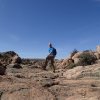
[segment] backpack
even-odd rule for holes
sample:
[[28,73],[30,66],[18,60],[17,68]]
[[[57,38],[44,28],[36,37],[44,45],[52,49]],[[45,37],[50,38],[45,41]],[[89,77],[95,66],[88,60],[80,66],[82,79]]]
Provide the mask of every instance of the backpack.
[[57,51],[54,47],[53,49],[53,55],[56,55],[57,53]]

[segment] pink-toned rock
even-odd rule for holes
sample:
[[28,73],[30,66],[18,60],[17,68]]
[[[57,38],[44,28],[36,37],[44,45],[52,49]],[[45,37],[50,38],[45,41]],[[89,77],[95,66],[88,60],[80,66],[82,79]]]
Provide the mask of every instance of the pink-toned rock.
[[96,47],[96,52],[100,54],[100,45],[99,45],[97,46]]
[[12,59],[12,64],[18,63],[18,64],[22,62],[20,57],[17,55],[15,55]]
[[27,89],[29,88],[21,88],[18,90],[16,90],[6,93],[2,96],[2,100],[54,100],[55,98],[51,93],[44,89],[41,89],[33,87],[31,88]]
[[75,58],[79,58],[79,56],[84,52],[79,52],[75,54],[72,58],[74,61]]
[[67,78],[65,79],[75,79],[80,75],[83,70],[83,66],[80,66],[76,67],[72,69],[70,69],[63,73],[63,76]]
[[74,64],[77,64],[81,61],[79,60],[81,59],[77,58],[72,59],[74,60]]
[[99,58],[100,60],[100,53],[96,52],[94,54],[98,60]]
[[64,68],[68,66],[69,64],[74,62],[74,60],[69,58],[68,59],[64,59],[60,65],[59,63],[59,68]]
[[4,65],[5,66],[6,66],[12,63],[19,63],[17,64],[21,63],[22,60],[21,59],[18,55],[18,54],[13,51],[9,51],[5,52],[1,52],[0,55],[0,63]]

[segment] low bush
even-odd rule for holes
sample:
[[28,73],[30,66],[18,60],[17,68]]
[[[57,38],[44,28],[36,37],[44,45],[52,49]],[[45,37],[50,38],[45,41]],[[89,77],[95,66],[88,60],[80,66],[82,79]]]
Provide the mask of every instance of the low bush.
[[84,52],[79,56],[80,60],[78,64],[78,65],[83,66],[90,65],[95,63],[97,59],[95,55],[91,54],[88,52]]
[[75,65],[77,64],[72,63],[70,63],[67,68],[71,69],[77,66]]

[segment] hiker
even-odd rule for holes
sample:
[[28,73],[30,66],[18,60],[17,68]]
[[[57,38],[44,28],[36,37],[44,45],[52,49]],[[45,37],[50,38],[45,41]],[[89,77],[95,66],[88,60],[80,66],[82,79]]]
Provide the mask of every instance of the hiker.
[[49,61],[51,61],[51,65],[53,70],[53,72],[55,72],[54,59],[57,53],[56,49],[53,47],[51,43],[49,43],[49,55],[46,57],[45,64],[43,67],[44,70],[46,70],[46,67]]

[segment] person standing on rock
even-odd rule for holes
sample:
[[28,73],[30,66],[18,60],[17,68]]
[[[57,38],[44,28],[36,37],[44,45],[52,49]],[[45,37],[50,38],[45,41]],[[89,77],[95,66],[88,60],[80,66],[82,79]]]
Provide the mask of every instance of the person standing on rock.
[[56,49],[53,47],[51,43],[49,43],[49,55],[46,57],[45,64],[43,67],[44,70],[46,70],[46,67],[49,61],[51,61],[52,69],[53,67],[53,72],[55,72],[54,60],[57,53]]

